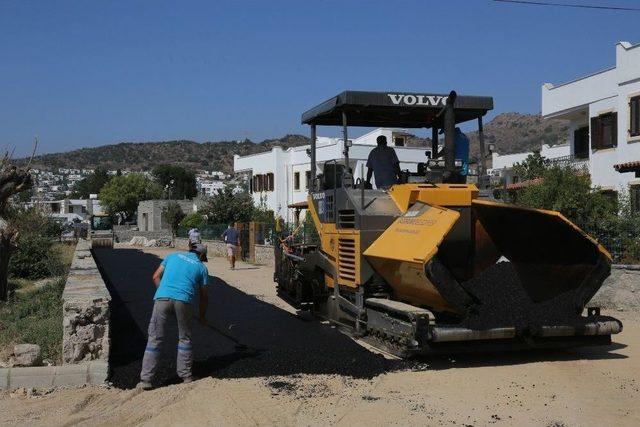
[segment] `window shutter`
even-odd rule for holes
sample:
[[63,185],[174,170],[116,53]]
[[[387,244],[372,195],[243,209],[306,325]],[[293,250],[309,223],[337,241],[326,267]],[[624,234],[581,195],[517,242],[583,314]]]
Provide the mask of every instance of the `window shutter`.
[[640,96],[631,98],[629,103],[630,115],[630,121],[629,130],[630,136],[640,136]]
[[618,113],[616,112],[612,112],[609,117],[611,129],[611,140],[608,145],[613,147],[617,147],[618,143],[618,135],[617,131],[618,119],[617,120]]
[[601,128],[601,119],[598,117],[592,117],[590,121],[591,121],[591,149],[599,149],[601,146],[601,139],[602,135]]

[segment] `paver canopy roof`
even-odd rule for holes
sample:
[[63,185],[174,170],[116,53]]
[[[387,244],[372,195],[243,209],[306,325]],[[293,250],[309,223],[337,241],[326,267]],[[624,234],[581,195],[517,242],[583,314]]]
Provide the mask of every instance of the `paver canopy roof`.
[[[342,125],[342,111],[346,113],[348,126],[387,127],[417,128],[437,126],[441,127],[442,121],[442,116],[437,114],[444,108],[448,95],[444,94],[400,92],[383,92],[345,91],[302,114],[302,124],[308,124],[338,126]],[[458,95],[454,104],[456,123],[460,123],[480,117],[493,108],[493,98],[481,96],[462,96]]]

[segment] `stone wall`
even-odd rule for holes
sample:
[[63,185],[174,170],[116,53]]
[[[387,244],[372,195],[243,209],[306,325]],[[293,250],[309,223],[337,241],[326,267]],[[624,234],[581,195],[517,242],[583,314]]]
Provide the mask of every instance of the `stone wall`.
[[621,311],[635,311],[640,310],[640,266],[636,266],[614,265],[611,271],[611,275],[607,278],[601,288],[588,304],[588,306],[597,306],[606,309]]
[[[223,241],[217,240],[209,240],[203,239],[201,242],[207,246],[208,256],[213,257],[226,257],[227,255],[226,245]],[[188,239],[184,238],[176,238],[174,242],[175,248],[178,250],[188,250]]]
[[74,255],[62,296],[63,302],[63,364],[72,364],[96,360],[108,362],[110,341],[109,331],[110,313],[109,307],[110,295],[90,251],[90,243],[85,240],[79,240]]
[[273,266],[275,261],[274,247],[270,245],[255,245],[255,263],[263,265]]
[[116,241],[120,243],[126,243],[130,241],[134,236],[138,236],[145,237],[150,240],[155,239],[166,238],[171,239],[172,235],[170,230],[150,231],[143,231],[122,229],[118,230],[114,229],[114,233],[116,238]]

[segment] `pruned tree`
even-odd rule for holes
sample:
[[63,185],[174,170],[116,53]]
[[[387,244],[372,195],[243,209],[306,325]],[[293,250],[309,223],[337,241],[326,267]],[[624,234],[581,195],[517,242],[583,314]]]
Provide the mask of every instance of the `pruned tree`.
[[10,153],[6,151],[0,163],[0,301],[6,301],[8,297],[8,268],[10,259],[12,252],[16,249],[19,236],[18,229],[7,220],[10,201],[13,196],[29,189],[33,186],[33,181],[29,171],[31,163],[37,147],[37,140],[36,140],[31,158],[25,167],[18,167],[12,162]]
[[185,216],[185,214],[182,209],[178,203],[174,201],[170,201],[164,208],[162,214],[167,223],[171,229],[174,239],[179,227],[180,223]]

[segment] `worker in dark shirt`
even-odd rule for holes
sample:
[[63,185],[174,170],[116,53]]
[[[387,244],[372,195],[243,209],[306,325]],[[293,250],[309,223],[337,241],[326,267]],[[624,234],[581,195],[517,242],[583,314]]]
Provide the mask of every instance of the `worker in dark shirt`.
[[375,175],[375,181],[377,189],[386,189],[399,182],[399,179],[401,174],[398,157],[395,151],[392,147],[388,147],[386,136],[381,135],[376,138],[377,145],[369,154],[367,162],[367,172],[366,183],[370,186],[372,175]]

